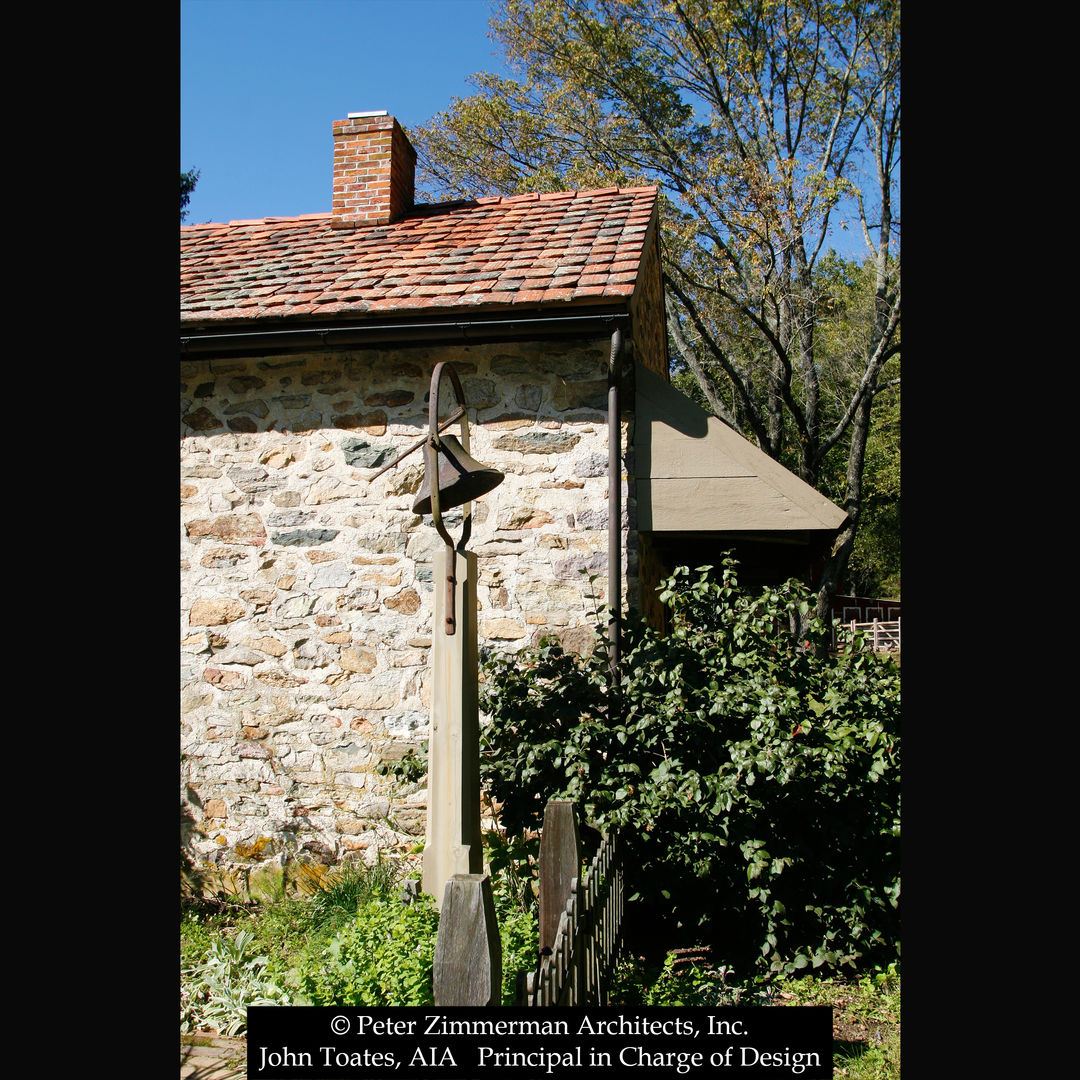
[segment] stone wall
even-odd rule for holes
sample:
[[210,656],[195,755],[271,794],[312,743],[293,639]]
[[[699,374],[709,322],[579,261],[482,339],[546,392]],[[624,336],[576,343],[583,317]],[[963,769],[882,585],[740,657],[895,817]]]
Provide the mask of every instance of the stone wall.
[[635,343],[637,360],[648,369],[665,380],[669,378],[668,347],[658,212],[657,208],[650,219],[646,241],[643,246],[643,257],[631,306],[636,339]]
[[[505,472],[505,482],[475,504],[471,548],[479,558],[479,648],[516,650],[546,634],[556,634],[570,650],[588,648],[593,602],[606,600],[607,520],[606,370],[611,341],[605,337],[587,342],[364,350],[324,355],[182,361],[181,419],[181,796],[192,859],[228,865],[298,857],[330,862],[359,853],[371,861],[377,850],[401,853],[424,840],[424,791],[403,794],[374,769],[426,739],[430,700],[428,667],[433,607],[432,556],[441,542],[431,523],[410,512],[423,469],[420,451],[372,483],[372,473],[425,432],[430,371],[441,359],[454,362],[470,405],[472,456]],[[626,595],[637,596],[634,544],[622,571]],[[443,380],[444,416],[453,404],[452,385]],[[631,367],[634,344],[628,341],[623,360]]]

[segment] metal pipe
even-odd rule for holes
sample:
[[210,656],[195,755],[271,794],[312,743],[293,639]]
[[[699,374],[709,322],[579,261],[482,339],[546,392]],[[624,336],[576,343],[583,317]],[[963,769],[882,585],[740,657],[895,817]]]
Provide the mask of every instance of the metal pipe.
[[608,632],[610,645],[611,698],[614,712],[618,709],[622,575],[621,570],[621,432],[619,396],[619,364],[622,347],[622,332],[617,327],[612,333],[608,377],[608,440],[609,458],[608,462],[609,482],[608,505],[608,591],[610,611]]

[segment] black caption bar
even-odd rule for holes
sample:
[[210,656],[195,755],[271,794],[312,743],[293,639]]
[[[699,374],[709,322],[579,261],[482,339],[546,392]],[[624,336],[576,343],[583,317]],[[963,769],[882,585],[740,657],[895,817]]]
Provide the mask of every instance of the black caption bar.
[[832,1010],[828,1007],[683,1008],[677,1007],[515,1008],[427,1007],[253,1007],[248,1010],[248,1080],[325,1080],[393,1077],[397,1080],[479,1080],[516,1073],[530,1077],[573,1077],[587,1068],[591,1075],[688,1078],[722,1070],[741,1076],[797,1077],[807,1080],[832,1077]]

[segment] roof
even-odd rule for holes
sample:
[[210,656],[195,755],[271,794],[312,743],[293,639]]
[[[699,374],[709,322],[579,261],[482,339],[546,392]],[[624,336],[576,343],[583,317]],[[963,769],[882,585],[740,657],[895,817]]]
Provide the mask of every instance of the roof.
[[839,528],[848,517],[844,511],[807,483],[640,364],[635,364],[637,422],[635,429],[635,443],[639,530],[659,532],[830,532]]
[[299,316],[308,317],[411,314],[461,308],[503,310],[519,305],[539,306],[625,302],[635,289],[657,200],[656,187],[614,188],[480,199],[418,207],[396,223],[345,230],[332,228],[330,213],[181,227],[181,323],[187,325]]

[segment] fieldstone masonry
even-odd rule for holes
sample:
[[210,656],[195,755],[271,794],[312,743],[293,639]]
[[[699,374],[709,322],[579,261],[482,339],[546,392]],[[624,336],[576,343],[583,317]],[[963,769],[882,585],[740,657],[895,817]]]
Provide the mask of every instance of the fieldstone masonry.
[[[394,349],[182,362],[181,475],[182,804],[190,818],[189,847],[195,861],[228,865],[301,858],[325,861],[408,852],[424,842],[425,790],[401,789],[375,769],[427,738],[434,554],[442,543],[431,524],[410,512],[424,470],[419,452],[373,482],[370,475],[426,432],[429,374],[439,360],[453,361],[469,399],[472,455],[507,474],[501,485],[475,504],[471,549],[479,557],[478,620],[480,650],[514,650],[551,633],[576,652],[589,647],[592,610],[607,597],[607,340]],[[627,596],[636,596],[636,552],[623,474],[623,581]],[[632,342],[626,342],[623,371],[632,370]]]

